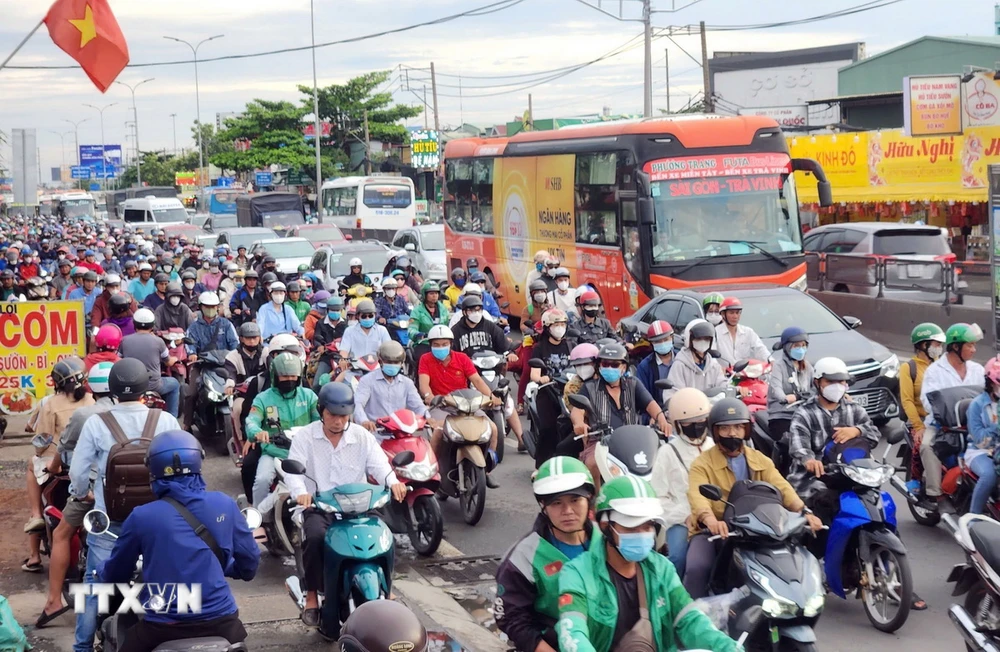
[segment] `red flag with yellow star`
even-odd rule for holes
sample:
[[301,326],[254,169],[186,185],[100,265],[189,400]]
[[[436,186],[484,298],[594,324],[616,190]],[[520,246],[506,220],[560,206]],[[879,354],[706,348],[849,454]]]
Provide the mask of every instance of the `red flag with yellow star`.
[[128,47],[123,34],[112,12],[107,0],[57,0],[51,7],[44,20],[51,38],[57,46],[78,62],[91,80],[101,92],[105,92],[129,61]]

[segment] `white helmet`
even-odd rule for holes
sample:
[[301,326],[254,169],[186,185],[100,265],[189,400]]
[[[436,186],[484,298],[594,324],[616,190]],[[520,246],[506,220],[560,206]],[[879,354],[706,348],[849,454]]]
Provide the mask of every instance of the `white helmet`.
[[467,283],[464,287],[462,294],[470,294],[482,296],[483,294],[483,290],[481,286],[477,283]]
[[117,274],[109,273],[105,275],[104,280],[104,285],[121,285],[121,277]]
[[218,294],[212,291],[206,291],[199,294],[198,304],[211,307],[220,305],[220,300]]
[[298,339],[294,335],[287,333],[282,333],[274,336],[268,344],[265,352],[265,356],[269,356],[271,352],[284,351],[290,352],[297,355],[304,364],[307,359],[305,351]]
[[286,286],[283,282],[279,281],[275,281],[270,284],[269,289],[272,293],[275,292],[287,292]]
[[381,280],[381,287],[383,290],[388,289],[394,289],[398,287],[398,285],[394,278],[390,277],[386,277]]
[[363,266],[362,260],[357,257],[355,257],[351,259],[349,263],[349,267],[362,266]]
[[133,321],[136,326],[141,326],[152,327],[155,322],[155,316],[152,310],[145,308],[140,308],[133,314]]
[[813,368],[813,379],[817,380],[822,378],[833,381],[850,381],[851,376],[846,364],[841,359],[834,357],[825,357],[817,361]]
[[454,336],[452,331],[447,325],[439,324],[432,327],[429,332],[427,338],[428,340],[441,339],[448,339],[453,340]]
[[149,263],[145,262],[142,262],[138,267],[139,272],[146,271],[152,271],[152,267]]

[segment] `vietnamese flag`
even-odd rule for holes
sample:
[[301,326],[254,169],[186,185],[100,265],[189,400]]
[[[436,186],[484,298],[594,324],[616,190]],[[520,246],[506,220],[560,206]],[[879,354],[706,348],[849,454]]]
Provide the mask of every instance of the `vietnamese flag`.
[[90,79],[102,93],[110,86],[129,61],[128,48],[123,34],[112,12],[107,0],[57,0],[51,7],[44,20],[51,38],[56,45],[79,63]]

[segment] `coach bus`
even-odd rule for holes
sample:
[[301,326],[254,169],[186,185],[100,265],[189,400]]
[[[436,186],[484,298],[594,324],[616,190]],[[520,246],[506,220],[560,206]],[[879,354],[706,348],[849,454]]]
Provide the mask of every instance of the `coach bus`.
[[404,176],[374,175],[367,177],[354,176],[335,179],[322,183],[319,205],[323,223],[334,223],[345,234],[351,235],[354,239],[375,238],[390,243],[396,231],[414,225],[416,218],[415,191],[413,181]]
[[612,322],[636,310],[645,300],[666,290],[736,283],[775,283],[806,289],[806,269],[793,171],[807,171],[815,177],[822,205],[831,204],[830,187],[819,164],[809,159],[791,159],[782,133],[776,121],[758,116],[689,115],[573,126],[551,131],[528,131],[509,138],[472,138],[449,141],[445,149],[445,186],[446,254],[449,268],[460,267],[472,256],[505,290],[515,315],[525,305],[525,281],[537,250],[546,250],[563,261],[576,285],[587,283],[597,286]]

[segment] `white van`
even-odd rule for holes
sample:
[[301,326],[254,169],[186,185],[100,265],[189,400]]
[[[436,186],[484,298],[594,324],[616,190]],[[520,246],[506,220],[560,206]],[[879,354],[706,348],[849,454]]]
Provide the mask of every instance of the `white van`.
[[164,198],[148,197],[125,200],[121,206],[122,215],[125,223],[138,224],[146,223],[161,226],[185,223],[188,218],[188,214],[180,200],[175,198]]

